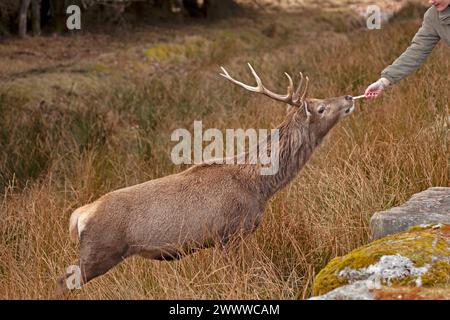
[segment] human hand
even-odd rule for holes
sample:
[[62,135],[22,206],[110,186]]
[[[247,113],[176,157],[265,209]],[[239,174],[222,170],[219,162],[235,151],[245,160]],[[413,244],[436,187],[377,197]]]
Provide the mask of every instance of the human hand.
[[388,79],[384,78],[380,78],[380,79],[368,86],[364,93],[365,97],[370,98],[376,97],[380,95],[384,90],[386,88],[390,85],[390,81]]

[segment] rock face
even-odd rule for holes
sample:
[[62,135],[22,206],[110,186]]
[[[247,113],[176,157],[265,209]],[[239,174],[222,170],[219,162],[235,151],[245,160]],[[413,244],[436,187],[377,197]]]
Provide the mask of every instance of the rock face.
[[320,296],[312,298],[316,300],[325,299],[383,299],[403,297],[410,299],[437,299],[450,297],[450,225],[441,224],[427,227],[412,227],[408,231],[391,235],[359,248],[342,257],[335,258],[318,274],[314,282],[313,293]]
[[450,224],[450,188],[446,187],[433,187],[414,195],[404,204],[398,207],[395,207],[385,211],[375,213],[372,217],[370,223],[373,239],[377,239],[393,233],[404,231],[413,226],[442,223]]

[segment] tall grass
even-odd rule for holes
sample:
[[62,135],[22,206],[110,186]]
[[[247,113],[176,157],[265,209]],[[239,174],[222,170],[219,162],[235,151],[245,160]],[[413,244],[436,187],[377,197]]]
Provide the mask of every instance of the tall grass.
[[[358,30],[343,33],[338,30],[320,30],[324,25],[317,24],[315,32],[307,33],[294,23],[299,18],[287,15],[280,23],[290,35],[281,40],[255,33],[255,22],[249,21],[225,34],[219,27],[205,31],[205,40],[224,35],[235,44],[230,48],[211,45],[215,59],[209,59],[203,47],[201,60],[193,57],[157,62],[173,67],[170,72],[161,72],[146,82],[138,75],[125,80],[116,74],[100,79],[81,93],[66,92],[41,101],[0,89],[0,186],[4,189],[0,205],[0,299],[53,298],[54,281],[77,256],[77,248],[68,239],[68,218],[74,209],[111,190],[182,170],[170,162],[170,133],[175,127],[191,128],[193,121],[202,119],[205,127],[230,128],[272,128],[283,119],[285,107],[262,97],[253,96],[226,83],[217,76],[218,64],[224,64],[238,78],[250,80],[244,62],[251,61],[271,88],[284,91],[283,71],[305,71],[312,80],[311,97],[325,97],[360,93],[405,47],[419,25],[419,21],[395,22],[379,31]],[[425,65],[417,73],[391,89],[380,99],[359,103],[356,112],[336,127],[296,179],[288,187],[273,198],[266,210],[264,221],[255,234],[246,239],[237,251],[225,252],[218,249],[209,249],[175,262],[157,262],[133,257],[71,295],[75,299],[169,299],[178,298],[209,299],[300,299],[309,297],[314,275],[333,257],[344,254],[369,241],[368,221],[374,212],[399,204],[415,193],[428,187],[449,185],[448,114],[449,93],[448,88],[448,49],[438,46]],[[125,55],[119,63],[131,63]],[[177,44],[176,56],[184,53]],[[241,42],[242,34],[249,38]]]

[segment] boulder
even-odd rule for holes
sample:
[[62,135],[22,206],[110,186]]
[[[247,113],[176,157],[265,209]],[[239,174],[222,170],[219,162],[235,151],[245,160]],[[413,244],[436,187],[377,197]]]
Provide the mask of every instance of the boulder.
[[449,299],[450,292],[450,224],[440,224],[426,227],[415,226],[406,231],[385,237],[355,250],[344,256],[335,258],[323,269],[319,273],[315,279],[313,289],[313,294],[318,296],[311,298],[316,300],[325,299],[402,299]]
[[372,217],[370,223],[373,239],[377,239],[387,235],[399,232],[404,231],[413,226],[420,225],[428,225],[440,223],[450,224],[450,188],[446,187],[432,187],[422,192],[415,194],[407,202],[400,206],[384,211],[375,213]]

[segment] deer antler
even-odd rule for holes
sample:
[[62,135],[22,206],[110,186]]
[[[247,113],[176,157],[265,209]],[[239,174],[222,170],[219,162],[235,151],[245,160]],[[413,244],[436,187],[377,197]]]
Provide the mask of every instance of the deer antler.
[[309,79],[306,76],[306,82],[305,89],[300,97],[300,91],[302,86],[303,80],[303,75],[304,74],[300,73],[301,79],[300,83],[297,89],[294,94],[293,88],[294,86],[291,76],[287,73],[285,73],[286,77],[288,78],[289,84],[286,95],[277,94],[271,91],[264,87],[260,78],[252,67],[249,62],[248,65],[257,83],[257,86],[250,86],[243,83],[232,78],[223,66],[221,68],[223,72],[219,74],[235,84],[240,86],[252,92],[261,93],[273,99],[298,107],[302,105],[306,97],[308,86]]
[[294,96],[297,102],[298,100],[302,103],[305,99],[307,94],[309,82],[309,79],[306,75],[306,81],[305,88],[303,92],[301,98],[300,96],[300,92],[303,82],[304,77],[302,72],[300,72],[300,83],[294,95]]

